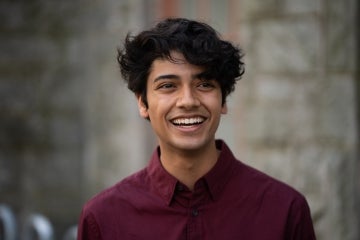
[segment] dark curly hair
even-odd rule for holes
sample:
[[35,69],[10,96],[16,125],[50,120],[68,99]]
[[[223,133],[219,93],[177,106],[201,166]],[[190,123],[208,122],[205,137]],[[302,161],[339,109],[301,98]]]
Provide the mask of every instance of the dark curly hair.
[[146,87],[149,70],[154,60],[161,58],[167,58],[171,60],[171,51],[177,51],[183,54],[186,60],[191,64],[205,67],[205,79],[214,79],[219,82],[222,93],[222,103],[226,103],[226,98],[235,88],[236,81],[240,79],[244,72],[244,64],[242,60],[242,51],[227,41],[220,39],[219,34],[211,27],[207,24],[182,18],[169,18],[160,22],[154,27],[149,30],[144,31],[135,36],[127,35],[123,49],[118,49],[118,60],[123,78],[128,83],[128,88],[136,94],[141,95],[144,103],[147,107]]

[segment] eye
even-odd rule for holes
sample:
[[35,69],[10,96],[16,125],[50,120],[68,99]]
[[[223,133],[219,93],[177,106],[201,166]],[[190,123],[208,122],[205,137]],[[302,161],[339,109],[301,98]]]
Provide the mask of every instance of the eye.
[[171,83],[164,83],[160,84],[157,88],[158,89],[164,89],[165,90],[175,88],[175,84]]
[[216,87],[215,84],[214,84],[210,81],[202,81],[198,86],[198,88],[205,90],[207,90],[212,89]]

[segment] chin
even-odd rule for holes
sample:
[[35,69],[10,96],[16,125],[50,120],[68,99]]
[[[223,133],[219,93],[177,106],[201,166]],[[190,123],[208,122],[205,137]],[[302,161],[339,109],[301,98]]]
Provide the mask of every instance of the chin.
[[175,148],[190,151],[195,151],[203,149],[210,145],[211,141],[200,140],[196,139],[191,139],[184,139],[181,141],[175,141],[174,144]]

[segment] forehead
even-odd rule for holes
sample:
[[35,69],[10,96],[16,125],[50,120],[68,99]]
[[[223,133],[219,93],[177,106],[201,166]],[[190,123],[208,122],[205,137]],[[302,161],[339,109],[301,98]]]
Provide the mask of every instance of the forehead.
[[199,66],[195,65],[189,63],[181,53],[173,51],[171,53],[169,58],[159,58],[154,60],[149,70],[149,79],[153,79],[161,75],[173,74],[181,76],[192,75],[196,75],[204,71],[204,67]]

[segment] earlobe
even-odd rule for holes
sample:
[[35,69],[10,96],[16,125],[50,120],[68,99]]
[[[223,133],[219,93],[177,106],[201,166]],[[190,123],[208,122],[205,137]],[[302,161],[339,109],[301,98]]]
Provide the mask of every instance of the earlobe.
[[221,114],[227,114],[228,110],[227,105],[228,104],[224,103],[221,110]]
[[146,105],[144,103],[142,100],[142,97],[140,95],[136,95],[138,105],[139,113],[142,118],[149,118],[149,117]]

